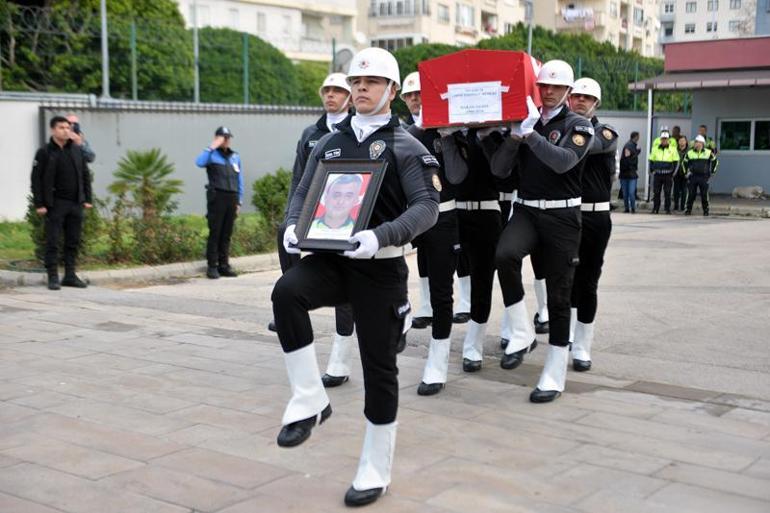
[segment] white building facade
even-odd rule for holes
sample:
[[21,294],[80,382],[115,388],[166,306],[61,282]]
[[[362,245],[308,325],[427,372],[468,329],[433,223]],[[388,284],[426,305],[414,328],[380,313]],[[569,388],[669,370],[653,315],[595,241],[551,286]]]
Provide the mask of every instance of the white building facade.
[[660,10],[661,28],[661,43],[668,43],[714,39],[725,39],[755,35],[757,0],[661,0]]

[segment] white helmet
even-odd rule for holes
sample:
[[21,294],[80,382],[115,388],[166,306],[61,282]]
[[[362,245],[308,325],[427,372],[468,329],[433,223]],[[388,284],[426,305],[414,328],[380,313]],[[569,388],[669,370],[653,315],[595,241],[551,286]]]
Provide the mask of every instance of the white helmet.
[[381,48],[371,47],[360,51],[356,54],[351,62],[347,78],[349,84],[354,77],[371,76],[386,78],[394,83],[394,90],[400,89],[400,75],[398,63],[393,55],[389,52]]
[[590,78],[581,78],[575,81],[570,95],[581,94],[591,96],[597,100],[597,106],[601,101],[601,88],[598,82]]
[[404,85],[401,93],[402,99],[404,95],[413,92],[420,92],[421,88],[419,71],[415,71],[406,76],[404,80]]
[[561,60],[550,60],[543,65],[540,70],[537,77],[537,84],[552,85],[572,87],[574,82],[574,75],[572,67],[566,62]]
[[318,94],[323,100],[323,88],[328,87],[337,87],[343,89],[349,93],[351,92],[350,86],[346,79],[346,75],[343,73],[330,73],[325,79],[323,83],[319,88]]
[[694,142],[700,142],[704,144],[706,143],[705,137],[701,135],[697,135],[694,140]]

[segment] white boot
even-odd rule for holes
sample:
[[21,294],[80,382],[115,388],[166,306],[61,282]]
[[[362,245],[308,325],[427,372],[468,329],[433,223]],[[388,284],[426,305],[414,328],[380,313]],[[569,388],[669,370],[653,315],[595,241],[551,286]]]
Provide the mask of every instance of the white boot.
[[575,338],[575,327],[577,320],[577,308],[571,308],[570,311],[569,335],[569,342],[574,344]]
[[471,283],[470,276],[466,276],[464,277],[458,277],[458,293],[459,301],[458,305],[455,309],[455,313],[468,313],[471,309]]
[[529,319],[528,311],[523,297],[519,302],[505,308],[504,314],[507,318],[507,322],[510,327],[510,341],[505,350],[505,354],[512,354],[528,347],[533,344],[535,337],[534,329]]
[[483,344],[486,333],[487,325],[486,323],[480,324],[472,320],[468,321],[468,327],[463,346],[463,358],[466,359],[479,362],[483,360]]
[[569,346],[559,346],[549,345],[543,370],[536,388],[530,395],[531,402],[549,402],[557,398],[565,388],[566,376],[569,357]]
[[538,321],[541,323],[549,322],[549,315],[547,305],[547,296],[546,279],[536,279],[534,282],[534,288],[537,301],[537,309]]
[[395,448],[397,422],[381,425],[376,425],[367,420],[364,440],[357,473],[351,487],[357,491],[362,491],[381,488],[383,494],[391,482],[391,472]]
[[501,318],[500,335],[501,338],[500,343],[502,348],[505,349],[512,336],[512,333],[509,316],[504,313]]
[[332,347],[327,366],[326,373],[328,375],[338,377],[349,376],[351,373],[351,365],[356,339],[355,335],[345,336],[339,334],[335,334]]
[[448,367],[450,355],[450,348],[451,340],[449,338],[439,340],[431,339],[429,347],[429,352],[423,375],[422,382],[426,384],[441,383],[446,383],[447,379]]
[[420,305],[416,312],[413,313],[414,317],[422,317],[433,318],[433,313],[431,303],[430,289],[429,284],[429,277],[420,277],[419,281],[420,283]]
[[286,367],[292,393],[292,397],[286,407],[281,424],[285,425],[319,415],[329,404],[329,399],[322,384],[316,357],[315,344],[312,343],[297,350],[284,354]]
[[574,340],[572,347],[573,366],[576,371],[585,371],[590,370],[591,364],[591,348],[594,337],[594,323],[583,323],[577,320],[576,324]]

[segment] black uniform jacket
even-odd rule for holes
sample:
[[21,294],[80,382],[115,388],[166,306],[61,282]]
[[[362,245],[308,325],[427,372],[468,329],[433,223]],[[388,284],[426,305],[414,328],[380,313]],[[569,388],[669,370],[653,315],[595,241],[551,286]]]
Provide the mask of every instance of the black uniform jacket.
[[31,186],[35,208],[45,207],[49,208],[53,206],[54,202],[57,165],[60,158],[67,158],[71,159],[77,173],[78,189],[78,204],[92,203],[91,176],[84,159],[82,149],[70,140],[61,148],[52,139],[37,151],[34,159],[31,176]]

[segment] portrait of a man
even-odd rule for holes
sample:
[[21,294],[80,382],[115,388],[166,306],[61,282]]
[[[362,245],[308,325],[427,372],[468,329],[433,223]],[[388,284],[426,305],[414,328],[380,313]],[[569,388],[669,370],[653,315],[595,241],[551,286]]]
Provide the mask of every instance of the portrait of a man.
[[316,208],[307,236],[311,239],[322,239],[345,240],[351,237],[358,215],[358,207],[363,199],[364,180],[361,174],[351,173],[329,173],[326,186],[320,201]]

